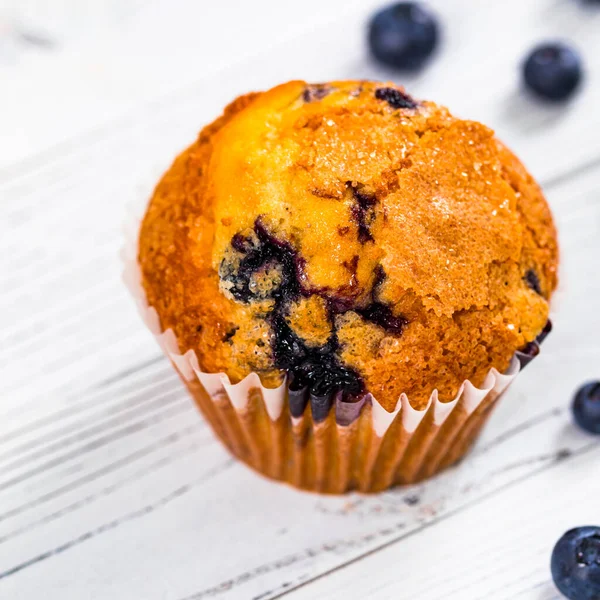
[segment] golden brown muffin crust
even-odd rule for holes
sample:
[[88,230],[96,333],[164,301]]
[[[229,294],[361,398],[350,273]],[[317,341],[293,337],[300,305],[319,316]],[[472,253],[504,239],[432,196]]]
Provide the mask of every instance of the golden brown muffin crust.
[[295,80],[264,93],[243,96],[226,108],[224,115],[203,130],[195,144],[179,156],[157,186],[141,228],[139,255],[148,302],[157,309],[163,328],[173,328],[182,350],[195,349],[204,371],[225,372],[235,381],[256,370],[266,385],[277,386],[290,363],[282,355],[292,339],[305,364],[321,356],[345,377],[351,372],[388,410],[404,391],[417,408],[424,405],[434,388],[445,401],[452,398],[465,378],[479,386],[492,366],[504,372],[515,351],[537,337],[548,319],[548,301],[555,286],[558,252],[552,216],[540,189],[515,156],[482,124],[455,118],[443,108],[429,102],[416,103],[394,84],[352,81],[313,86]]

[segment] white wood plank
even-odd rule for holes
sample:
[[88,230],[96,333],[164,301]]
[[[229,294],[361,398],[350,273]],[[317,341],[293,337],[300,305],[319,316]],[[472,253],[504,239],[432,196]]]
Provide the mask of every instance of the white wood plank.
[[361,598],[373,599],[406,598],[413,600],[460,600],[476,598],[512,600],[516,598],[528,598],[532,600],[557,600],[561,597],[552,584],[549,565],[552,548],[562,533],[575,526],[598,522],[598,495],[600,491],[600,480],[597,476],[600,459],[600,447],[592,452],[564,462],[490,498],[471,508],[403,540],[348,567],[340,569],[289,595],[290,600]]

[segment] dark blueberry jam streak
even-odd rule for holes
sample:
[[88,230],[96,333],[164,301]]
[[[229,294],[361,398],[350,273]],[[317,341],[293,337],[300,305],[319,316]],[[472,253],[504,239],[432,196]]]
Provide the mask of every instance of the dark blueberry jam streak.
[[374,301],[376,299],[378,290],[381,285],[385,280],[387,276],[383,267],[380,263],[374,270],[375,276],[372,293]]
[[394,88],[385,87],[376,89],[375,96],[378,100],[386,101],[393,109],[414,109],[418,107],[418,105],[412,97]]
[[553,327],[552,324],[551,320],[548,320],[546,324],[540,334],[536,337],[536,342],[541,345],[546,338],[551,332]]
[[246,253],[250,252],[252,248],[250,240],[249,240],[241,234],[239,233],[232,238],[231,244],[234,249],[242,253]]
[[383,328],[385,331],[395,335],[401,335],[408,322],[408,320],[402,316],[395,316],[389,306],[378,302],[374,302],[364,309],[356,311],[362,318],[370,322]]
[[[273,337],[272,348],[275,366],[289,373],[290,409],[295,417],[302,413],[309,398],[313,412],[317,411],[319,419],[325,418],[332,405],[335,393],[341,392],[344,399],[352,400],[365,394],[364,381],[355,370],[344,365],[338,357],[340,347],[335,328],[335,315],[354,310],[364,319],[381,327],[391,334],[400,335],[408,322],[403,316],[394,316],[390,307],[377,300],[377,290],[387,276],[380,265],[376,268],[370,304],[363,308],[356,307],[360,291],[357,276],[359,256],[355,256],[343,265],[352,275],[348,285],[334,292],[328,289],[312,289],[307,285],[304,260],[289,243],[272,235],[259,216],[250,235],[236,234],[231,241],[231,246],[242,257],[233,261],[236,267],[224,263],[220,271],[221,277],[231,284],[230,292],[238,302],[248,303],[259,299],[250,287],[254,275],[268,268],[276,268],[279,276],[276,286],[269,291],[269,297],[274,300],[274,306],[268,317]],[[292,329],[286,319],[291,303],[302,297],[308,297],[314,294],[321,296],[327,303],[329,318],[333,331],[326,344],[316,347],[309,347]],[[372,209],[377,202],[374,196],[352,189],[357,209],[355,216],[364,240],[372,240],[368,225],[374,217]],[[237,329],[231,329],[223,340],[230,343]]]
[[279,270],[281,275],[281,281],[270,293],[270,297],[276,300],[284,299],[293,299],[299,295],[299,285],[297,271],[301,266],[292,247],[285,242],[281,242],[270,235],[260,220],[256,219],[254,230],[257,237],[258,243],[253,240],[238,233],[232,239],[231,244],[234,249],[244,255],[235,271],[222,261],[220,272],[221,278],[233,284],[230,292],[236,300],[246,304],[259,299],[250,284],[253,276],[262,269],[270,266]]
[[331,93],[332,90],[331,87],[326,84],[314,84],[312,85],[308,85],[304,90],[302,96],[303,101],[308,103],[321,100]]
[[230,343],[233,338],[237,332],[239,328],[239,326],[233,326],[223,337],[223,342]]
[[532,268],[526,272],[524,279],[529,288],[536,292],[538,295],[542,295],[541,287],[538,275]]
[[354,395],[360,394],[364,388],[361,378],[355,371],[342,365],[335,354],[338,344],[336,336],[332,335],[327,344],[314,348],[307,347],[301,339],[290,328],[283,315],[277,311],[272,314],[271,324],[275,339],[273,347],[276,366],[291,373],[292,377],[292,388],[297,391],[305,388],[309,390],[312,395],[320,397],[329,396],[335,392],[342,391],[347,394]]
[[520,362],[522,370],[530,362],[539,355],[541,345],[552,330],[552,323],[549,319],[543,329],[534,341],[530,342],[516,352],[516,356]]
[[371,303],[363,309],[357,310],[357,313],[365,320],[383,328],[388,333],[399,336],[403,333],[404,328],[408,325],[409,321],[402,315],[398,316],[394,315],[390,307],[378,300],[378,295],[380,286],[385,280],[387,276],[382,266],[378,265],[375,269],[375,277],[371,293]]
[[351,188],[355,203],[351,209],[352,216],[358,227],[358,239],[361,244],[374,241],[370,228],[375,219],[375,213],[373,209],[377,202],[376,196],[364,193],[352,187]]
[[[355,396],[364,391],[364,385],[358,373],[342,365],[336,354],[339,346],[335,332],[326,344],[315,348],[310,348],[291,329],[285,318],[289,305],[301,295],[310,295],[300,284],[304,279],[304,262],[290,244],[273,236],[259,217],[254,223],[255,240],[236,233],[231,242],[233,249],[244,255],[235,274],[223,269],[225,276],[233,285],[231,292],[236,301],[247,303],[256,299],[249,285],[253,275],[268,265],[278,266],[281,273],[281,282],[271,293],[275,306],[270,316],[273,339],[274,362],[277,367],[288,372],[295,393],[300,399],[303,393],[308,392],[318,404],[320,399],[323,410],[331,405],[331,396],[340,390],[346,395]],[[354,282],[359,257],[355,257],[346,267],[352,272]],[[235,335],[233,331],[225,336],[227,342]],[[295,409],[299,411],[301,403],[295,402]]]

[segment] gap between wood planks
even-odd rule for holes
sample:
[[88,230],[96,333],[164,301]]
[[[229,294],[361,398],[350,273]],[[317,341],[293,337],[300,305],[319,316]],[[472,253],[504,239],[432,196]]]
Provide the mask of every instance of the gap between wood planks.
[[[72,398],[67,395],[67,406],[54,412],[15,428],[9,433],[4,433],[0,442],[0,448],[23,437],[27,437],[38,430],[54,425],[73,417],[107,404],[111,401],[115,390],[108,388],[103,390],[104,382],[100,382],[78,394],[87,399],[70,405]],[[149,378],[147,373],[131,380],[120,377],[128,384],[118,391],[122,394],[117,410],[138,405],[135,396],[144,396],[140,403],[151,402],[155,397],[146,395],[149,389],[156,393],[162,384],[172,384],[178,381],[176,374],[161,354],[156,360],[152,360],[122,372],[126,372],[128,377],[136,376],[147,367],[157,365],[164,362],[164,369],[151,371]],[[79,430],[72,426],[53,431],[45,436],[36,435],[36,439],[17,447],[19,451],[33,448],[41,441],[50,441],[63,433]],[[8,452],[4,451],[0,461],[10,457],[16,449]],[[96,417],[109,414],[107,410],[96,413]],[[99,404],[104,396],[108,396],[106,401]],[[111,383],[116,382],[114,376]],[[40,400],[36,395],[35,400]]]
[[[3,491],[15,485],[23,482],[37,475],[45,473],[50,469],[61,466],[66,462],[77,458],[84,454],[98,449],[120,439],[141,431],[183,413],[192,411],[188,399],[178,392],[160,397],[168,408],[162,411],[153,413],[148,417],[134,422],[124,427],[112,431],[107,435],[95,439],[56,458],[52,459],[33,468],[12,477],[0,483],[0,491]],[[170,396],[171,400],[167,401]]]
[[235,462],[234,458],[229,458],[220,464],[214,467],[192,482],[182,485],[153,503],[108,522],[58,546],[35,556],[28,560],[0,573],[0,580],[19,572],[38,563],[60,554],[101,534],[112,530],[125,523],[138,519],[159,509],[186,494],[201,485],[209,481],[232,466]]
[[[0,522],[20,514],[31,508],[38,506],[88,483],[93,482],[103,476],[144,457],[149,455],[155,451],[172,445],[180,440],[205,428],[201,423],[179,430],[131,453],[119,459],[51,491],[28,502],[11,509],[0,516]],[[153,471],[148,467],[144,472],[146,476]],[[6,535],[13,537],[12,533]]]
[[[33,530],[37,527],[48,524],[100,499],[108,496],[135,481],[139,480],[175,462],[183,457],[194,453],[214,441],[211,435],[200,440],[194,441],[175,453],[167,455],[129,474],[124,478],[67,505],[51,513],[8,532],[0,536],[0,545],[18,536]],[[141,449],[132,455],[127,456],[125,460],[119,461],[119,466],[123,466],[124,462],[131,463],[135,460],[148,455],[157,449],[162,449],[202,430],[201,422],[176,432],[160,440],[156,443]],[[41,504],[49,498],[45,497],[36,499],[28,504],[27,508]],[[54,493],[53,498],[61,494]],[[94,475],[99,476],[97,471]],[[7,516],[3,514],[2,519]],[[71,486],[72,489],[77,486]]]

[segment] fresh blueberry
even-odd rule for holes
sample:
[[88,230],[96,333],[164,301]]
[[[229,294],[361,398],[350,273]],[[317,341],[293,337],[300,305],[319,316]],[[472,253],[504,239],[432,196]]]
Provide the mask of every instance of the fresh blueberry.
[[578,425],[585,430],[591,433],[600,434],[600,382],[596,381],[583,385],[577,392],[574,399],[572,408],[575,419]]
[[525,61],[523,71],[524,80],[527,87],[539,96],[545,99],[555,101],[565,100],[571,96],[581,83],[583,76],[582,62],[580,56],[573,48],[561,43],[546,43],[535,48]]
[[565,533],[556,544],[552,553],[551,562],[551,571],[555,584],[562,594],[570,600],[600,600],[600,527],[587,526],[573,529]]
[[436,18],[431,12],[420,4],[415,2],[400,2],[380,11],[374,16],[369,25],[368,38],[371,51],[375,58],[386,65],[401,69],[415,70],[421,67],[432,54],[437,45],[439,37],[439,30]]

